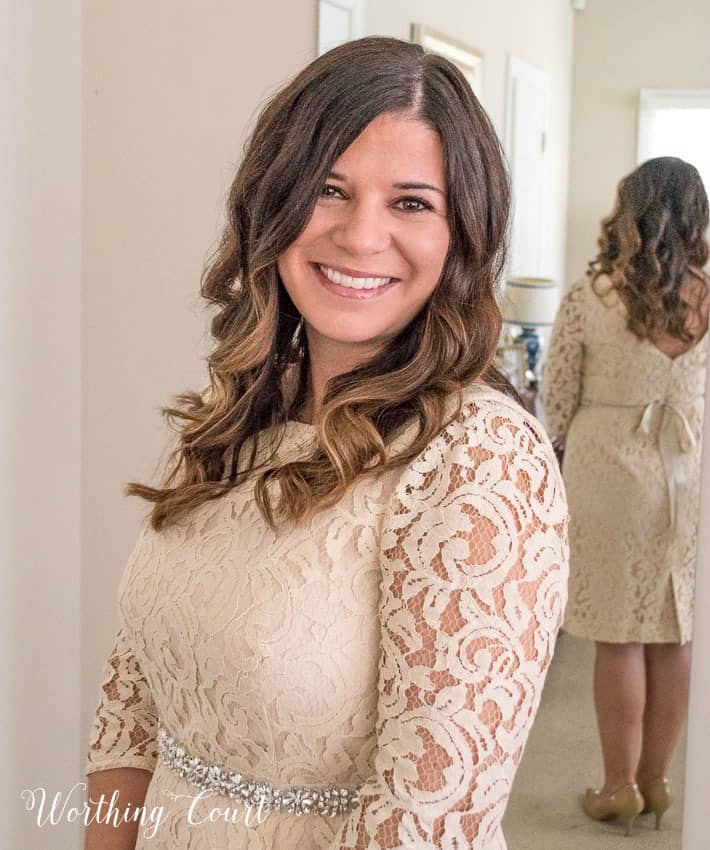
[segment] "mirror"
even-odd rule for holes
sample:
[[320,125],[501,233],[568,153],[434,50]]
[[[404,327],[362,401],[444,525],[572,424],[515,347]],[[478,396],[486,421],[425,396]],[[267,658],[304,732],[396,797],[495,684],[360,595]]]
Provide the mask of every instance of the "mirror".
[[[2,460],[6,472],[3,658],[7,659],[10,698],[3,706],[6,789],[0,847],[81,847],[80,781],[101,673],[117,622],[116,593],[144,506],[123,496],[124,482],[153,474],[166,433],[158,409],[178,390],[201,385],[205,370],[195,352],[208,349],[196,287],[240,146],[263,100],[316,55],[317,0],[260,4],[198,3],[16,3],[4,18],[6,121],[3,332],[7,414]],[[501,138],[538,165],[523,188],[529,201],[516,209],[530,238],[516,240],[510,276],[551,279],[562,288],[576,281],[594,255],[600,220],[611,211],[617,181],[634,167],[638,125],[655,121],[666,90],[674,90],[676,114],[661,116],[660,126],[678,126],[696,93],[710,88],[706,43],[710,9],[705,0],[624,0],[546,0],[539,2],[476,0],[329,0],[331,28],[394,35],[407,40],[414,23],[482,60],[469,68]],[[510,850],[628,846],[618,822],[592,823],[580,811],[576,795],[587,785],[599,784],[601,764],[593,702],[591,641],[562,633],[533,729],[520,764],[504,823]],[[682,788],[685,740],[678,741],[670,773],[677,798],[656,834],[650,816],[637,821],[647,847],[679,848],[682,822],[684,850],[706,847],[706,766],[710,759],[707,696],[710,692],[710,619],[697,617],[694,626],[693,671],[686,788]],[[506,121],[511,98],[545,123],[538,139]],[[19,794],[28,787],[47,791],[42,828]],[[710,572],[699,571],[696,595],[700,608],[710,607]],[[710,453],[705,452],[704,516],[710,515]],[[710,559],[710,527],[706,521],[699,529],[704,561]],[[512,360],[528,357],[528,345],[512,342]],[[57,818],[46,819],[52,800],[58,800]],[[521,386],[527,380],[525,359],[519,367]],[[544,354],[549,330],[539,331]]]
[[[600,402],[612,402],[630,368],[640,370],[629,397],[616,399],[629,407],[599,408],[578,418],[562,459],[572,518],[570,601],[533,729],[520,764],[502,826],[509,846],[518,850],[560,850],[614,847],[625,832],[621,820],[596,821],[583,812],[581,797],[586,787],[601,788],[605,778],[600,737],[601,722],[610,769],[619,770],[641,750],[650,772],[672,756],[666,770],[673,798],[656,832],[654,811],[638,816],[633,826],[650,848],[680,849],[683,810],[688,669],[693,614],[702,420],[707,357],[707,336],[681,357],[630,337],[633,357],[619,351],[616,366],[595,378]],[[460,65],[499,132],[511,169],[515,198],[505,314],[509,320],[498,355],[529,406],[553,433],[556,418],[544,409],[565,403],[565,389],[553,386],[560,365],[545,364],[558,303],[597,255],[602,220],[613,211],[619,181],[651,157],[674,156],[693,163],[710,186],[710,160],[706,152],[710,111],[710,76],[697,60],[710,16],[698,0],[684,0],[670,19],[667,8],[634,0],[620,7],[609,0],[535,4],[514,18],[508,4],[449,2],[435,5],[374,0],[363,4],[365,34],[412,38]],[[597,315],[602,333],[630,333],[614,311]],[[659,380],[675,394],[678,411],[645,404],[664,397]],[[620,434],[638,433],[637,455],[622,446]],[[645,795],[660,810],[663,804],[649,782]],[[677,530],[669,548],[668,524]],[[570,349],[558,342],[558,358]],[[662,458],[658,439],[668,450]]]

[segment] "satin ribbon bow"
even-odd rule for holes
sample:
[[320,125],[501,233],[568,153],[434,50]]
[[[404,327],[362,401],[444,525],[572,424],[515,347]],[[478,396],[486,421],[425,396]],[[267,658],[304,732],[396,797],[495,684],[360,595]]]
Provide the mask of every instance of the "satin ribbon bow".
[[696,446],[697,440],[683,411],[673,405],[663,401],[655,400],[646,405],[638,427],[639,432],[649,434],[652,415],[657,405],[665,409],[659,432],[659,449],[664,467],[669,497],[671,531],[676,532],[679,509],[680,494],[687,482],[683,461],[683,455],[688,453]]

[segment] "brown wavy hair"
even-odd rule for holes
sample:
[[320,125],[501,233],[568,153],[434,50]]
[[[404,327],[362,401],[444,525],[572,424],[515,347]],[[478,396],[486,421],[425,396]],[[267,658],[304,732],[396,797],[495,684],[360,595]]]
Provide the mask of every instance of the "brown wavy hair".
[[600,291],[596,279],[606,274],[627,308],[629,329],[639,338],[654,340],[664,333],[689,343],[695,343],[704,331],[692,332],[689,327],[698,323],[702,303],[708,295],[708,277],[703,270],[709,255],[706,233],[708,225],[708,199],[700,176],[695,167],[675,157],[659,157],[647,161],[619,182],[615,210],[603,221],[597,257],[589,263],[588,271],[597,294],[601,297],[610,290]]
[[[226,230],[201,277],[201,295],[219,310],[210,323],[215,346],[207,359],[210,384],[203,393],[187,391],[174,397],[179,406],[160,409],[179,436],[158,489],[130,481],[125,491],[154,503],[149,520],[156,531],[206,501],[223,495],[256,470],[255,499],[264,517],[274,527],[276,516],[295,521],[337,502],[356,477],[412,460],[461,410],[461,387],[478,378],[520,400],[514,389],[493,364],[502,321],[495,296],[505,257],[510,203],[509,179],[497,134],[463,75],[453,64],[415,44],[387,37],[369,37],[343,44],[317,58],[265,104],[228,193]],[[317,428],[317,441],[311,456],[270,470],[267,462],[256,464],[260,430],[284,423],[303,401],[308,371],[308,350],[299,312],[287,294],[277,270],[277,259],[306,226],[333,164],[374,118],[383,113],[403,114],[424,121],[438,133],[444,151],[450,243],[440,279],[426,306],[370,360],[328,382]],[[413,416],[420,430],[406,450],[387,458],[384,451],[390,437]],[[296,363],[300,376],[296,397],[286,406],[283,375]],[[282,493],[276,508],[272,505],[267,485],[276,478]],[[446,419],[447,397],[458,393],[458,410]]]

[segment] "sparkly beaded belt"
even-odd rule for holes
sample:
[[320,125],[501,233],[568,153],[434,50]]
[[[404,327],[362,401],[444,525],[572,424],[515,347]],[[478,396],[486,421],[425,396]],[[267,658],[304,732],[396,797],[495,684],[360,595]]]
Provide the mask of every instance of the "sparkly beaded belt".
[[330,786],[324,789],[314,789],[299,787],[276,789],[268,784],[246,777],[239,773],[207,763],[197,757],[190,756],[159,724],[157,738],[159,760],[193,785],[203,790],[211,790],[237,800],[246,805],[263,806],[263,810],[280,811],[300,815],[313,813],[333,817],[339,814],[346,814],[358,805],[358,789],[341,788]]

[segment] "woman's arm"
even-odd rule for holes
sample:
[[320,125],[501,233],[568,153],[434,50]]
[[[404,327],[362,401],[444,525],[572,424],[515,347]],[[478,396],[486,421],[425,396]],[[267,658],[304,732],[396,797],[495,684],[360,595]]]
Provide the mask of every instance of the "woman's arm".
[[[118,792],[112,807],[120,813],[128,809],[132,812],[144,802],[146,793],[157,759],[157,712],[149,686],[135,657],[127,629],[122,625],[117,632],[113,649],[106,662],[99,701],[94,719],[85,770],[88,779],[87,800],[92,816],[99,818],[87,826],[85,850],[133,850],[140,824],[119,822],[117,826],[106,822],[105,813],[114,792]],[[102,810],[97,807],[103,794],[105,802]]]
[[360,790],[360,801],[330,845],[330,850],[405,847],[409,850],[438,850],[456,847],[489,850],[503,846],[500,822],[538,705],[566,604],[568,564],[567,507],[558,465],[541,425],[514,404],[485,399],[466,404],[460,414],[403,473],[387,512],[381,543],[382,585],[380,599],[381,643],[375,771]]
[[582,302],[586,280],[573,285],[562,298],[551,332],[546,356],[542,365],[540,396],[549,433],[557,445],[562,446],[571,421],[579,405],[581,389],[584,348],[584,319]]
[[152,773],[146,770],[133,768],[116,768],[97,771],[88,776],[87,800],[90,810],[90,822],[86,829],[84,850],[134,850],[140,821],[130,822],[120,822],[117,826],[96,819],[97,805],[103,795],[105,802],[103,810],[117,791],[116,806],[122,810],[127,806],[132,810],[143,805]]

